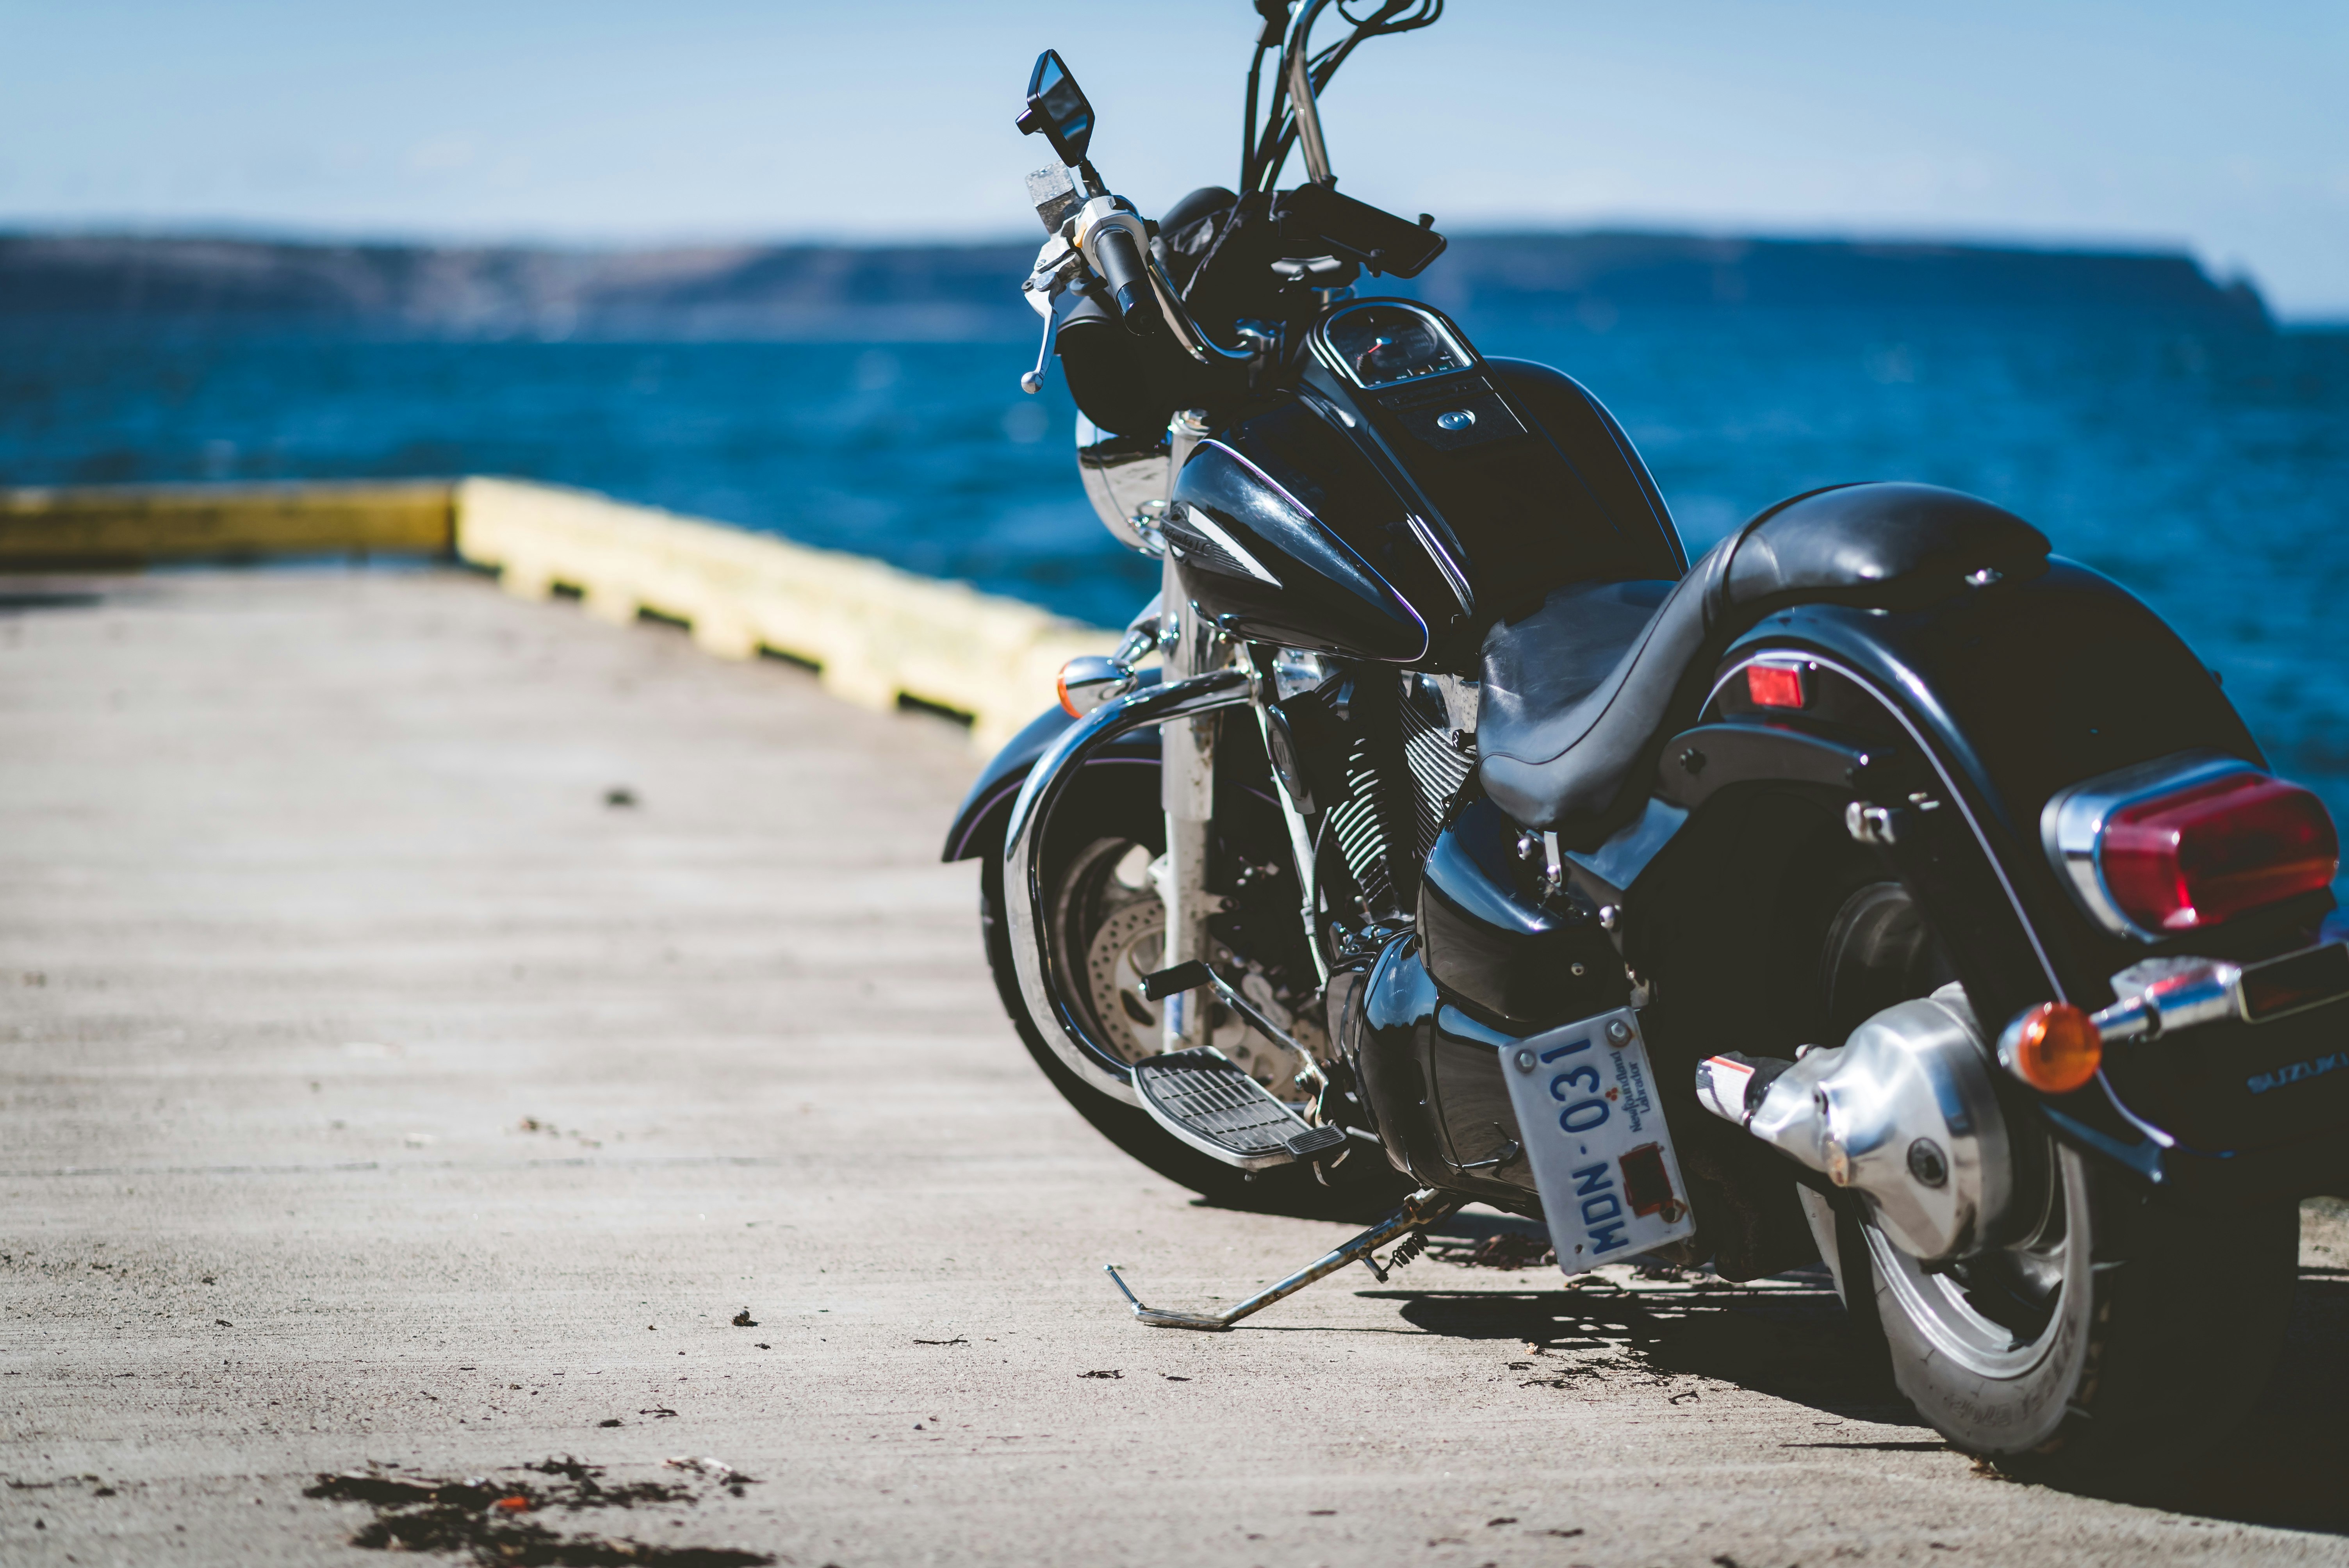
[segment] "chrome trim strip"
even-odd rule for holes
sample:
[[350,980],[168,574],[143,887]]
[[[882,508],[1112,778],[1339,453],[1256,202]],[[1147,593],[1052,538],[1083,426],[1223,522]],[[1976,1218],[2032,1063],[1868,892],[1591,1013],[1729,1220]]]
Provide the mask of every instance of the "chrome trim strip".
[[1414,511],[1406,514],[1409,527],[1445,579],[1464,614],[1473,615],[1475,608],[1471,589],[1461,568],[1443,547],[1427,520]]
[[1185,522],[1207,537],[1254,577],[1276,588],[1284,586],[1280,581],[1209,515],[1196,507],[1187,507],[1183,510]]
[[1005,839],[1005,901],[1014,962],[1024,1004],[1045,1043],[1087,1084],[1127,1104],[1138,1103],[1126,1068],[1111,1053],[1093,1044],[1058,997],[1053,961],[1045,938],[1050,918],[1044,910],[1035,853],[1063,789],[1080,766],[1094,752],[1132,730],[1248,702],[1248,680],[1244,672],[1230,668],[1143,690],[1107,703],[1062,734],[1031,769],[1012,807]]

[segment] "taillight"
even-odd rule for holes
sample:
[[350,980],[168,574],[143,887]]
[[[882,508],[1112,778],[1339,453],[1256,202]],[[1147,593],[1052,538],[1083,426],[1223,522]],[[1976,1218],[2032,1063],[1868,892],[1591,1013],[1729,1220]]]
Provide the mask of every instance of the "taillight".
[[2338,840],[2323,802],[2310,791],[2265,775],[2248,772],[2123,807],[2107,820],[2098,858],[2112,899],[2140,926],[2166,933],[2186,932],[2222,922],[2235,914],[2329,886],[2338,867]]
[[2091,912],[2116,932],[2153,939],[2203,929],[2254,909],[2327,887],[2338,869],[2339,842],[2333,823],[2318,797],[2235,760],[2203,755],[2136,768],[2075,787],[2051,801],[2045,821],[2050,850]]
[[1757,663],[1747,664],[1744,671],[1749,699],[1758,707],[1783,708],[1800,708],[1806,706],[1807,697],[1806,671],[1803,667]]

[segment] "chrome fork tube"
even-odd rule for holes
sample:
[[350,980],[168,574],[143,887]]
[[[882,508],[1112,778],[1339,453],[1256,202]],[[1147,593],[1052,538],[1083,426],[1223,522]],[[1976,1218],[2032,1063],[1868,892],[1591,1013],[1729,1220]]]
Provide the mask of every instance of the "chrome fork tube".
[[1130,1075],[1123,1057],[1090,1037],[1072,1001],[1081,991],[1083,956],[1058,950],[1042,873],[1041,844],[1062,793],[1093,755],[1130,731],[1247,702],[1247,682],[1237,670],[1226,670],[1187,680],[1146,686],[1107,703],[1061,735],[1038,760],[1014,801],[1005,838],[1004,888],[1013,957],[1024,1002],[1045,1043],[1087,1082],[1115,1099],[1133,1104]]
[[[1207,921],[1216,902],[1206,888],[1213,821],[1215,715],[1194,718],[1171,719],[1162,726],[1162,799],[1165,816],[1167,861],[1158,888],[1166,908],[1164,966],[1211,959]],[[1223,662],[1212,627],[1205,624],[1184,593],[1171,555],[1164,565],[1166,602],[1174,611],[1162,620],[1174,628],[1174,640],[1164,655],[1167,680],[1179,681],[1207,673]],[[1164,1047],[1170,1052],[1208,1044],[1211,994],[1195,991],[1168,997],[1163,1006]]]
[[[1162,726],[1162,799],[1166,823],[1166,861],[1158,889],[1166,910],[1164,966],[1212,958],[1207,922],[1216,903],[1206,886],[1212,841],[1216,716],[1198,718],[1170,720]],[[1187,597],[1171,552],[1164,560],[1160,621],[1165,680],[1171,683],[1206,674],[1226,663],[1227,647]],[[1210,994],[1195,991],[1166,998],[1161,1014],[1164,1048],[1171,1051],[1208,1045]],[[1170,490],[1176,485],[1184,464],[1210,430],[1203,411],[1184,409],[1174,416],[1168,428]]]

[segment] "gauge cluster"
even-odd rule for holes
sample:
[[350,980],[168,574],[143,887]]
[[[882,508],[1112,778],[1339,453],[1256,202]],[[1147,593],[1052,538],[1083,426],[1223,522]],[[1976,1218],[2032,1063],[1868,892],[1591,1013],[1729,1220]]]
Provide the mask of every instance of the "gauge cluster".
[[1324,344],[1345,374],[1360,387],[1371,389],[1468,368],[1474,362],[1472,354],[1437,317],[1406,302],[1371,301],[1344,308],[1329,316],[1320,328]]

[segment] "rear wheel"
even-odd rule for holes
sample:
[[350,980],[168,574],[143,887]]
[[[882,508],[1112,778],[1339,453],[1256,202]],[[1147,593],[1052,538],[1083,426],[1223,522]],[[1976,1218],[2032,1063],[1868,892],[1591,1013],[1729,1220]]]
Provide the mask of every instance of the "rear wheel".
[[[1806,1200],[1854,1319],[1878,1331],[1892,1377],[1922,1417],[1960,1447],[2052,1479],[2095,1484],[2151,1479],[2226,1437],[2261,1393],[2282,1341],[2296,1274],[2297,1206],[2271,1203],[2202,1226],[2054,1141],[2017,1142],[2023,1189],[2038,1194],[2016,1240],[1954,1264],[1928,1267],[1900,1250],[1856,1204],[1830,1214],[1816,1197]],[[1839,1040],[1868,1011],[1933,990],[1948,969],[1920,914],[1899,883],[1869,881],[1849,890],[1828,923],[1818,967],[1823,998]]]
[[[1146,873],[1164,842],[1155,769],[1123,765],[1073,785],[1040,858],[1045,904],[1061,973],[1076,977],[1082,992],[1065,999],[1092,1037],[1130,1062],[1158,1051],[1158,1006],[1140,995],[1139,979],[1163,965],[1164,909]],[[1014,965],[1000,853],[988,853],[982,871],[981,919],[988,960],[1005,1008],[1032,1058],[1072,1108],[1113,1144],[1154,1171],[1219,1205],[1313,1218],[1372,1219],[1392,1212],[1411,1186],[1378,1153],[1360,1145],[1345,1156],[1325,1184],[1303,1163],[1243,1173],[1175,1140],[1143,1111],[1087,1083],[1047,1042],[1027,1006]],[[1282,1092],[1299,1065],[1288,1051],[1218,1005],[1213,1010],[1213,1043],[1268,1087]],[[1267,971],[1227,950],[1219,950],[1216,964],[1278,1021],[1286,1014],[1299,1042],[1318,1047],[1325,1039],[1319,1005],[1286,1006]]]

